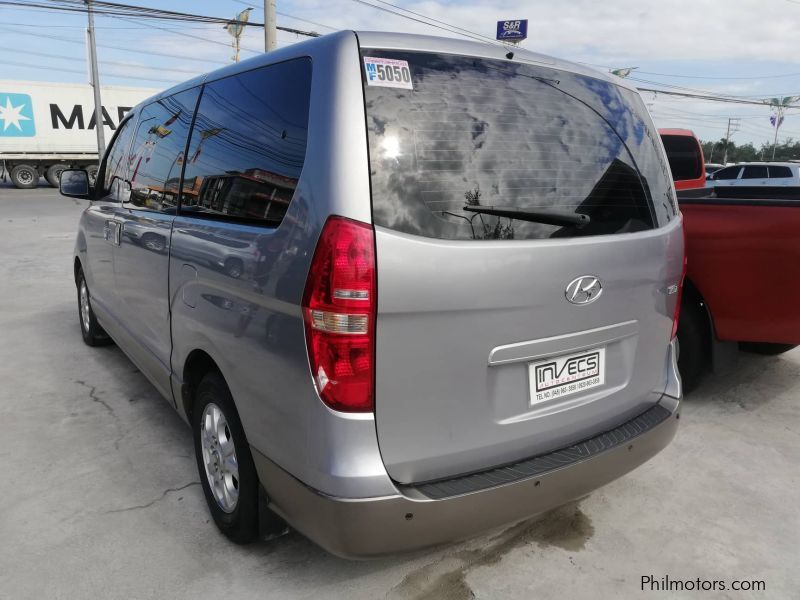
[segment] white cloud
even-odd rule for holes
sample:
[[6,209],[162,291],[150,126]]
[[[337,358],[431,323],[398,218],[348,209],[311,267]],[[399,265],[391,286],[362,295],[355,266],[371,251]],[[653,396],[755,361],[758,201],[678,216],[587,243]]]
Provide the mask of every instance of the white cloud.
[[[666,0],[644,3],[640,0],[617,0],[613,2],[598,2],[594,0],[570,0],[566,2],[512,0],[499,6],[496,2],[463,2],[448,4],[426,0],[420,2],[400,3],[404,7],[437,19],[492,37],[496,20],[510,18],[529,18],[529,40],[523,45],[530,49],[560,56],[600,62],[636,58],[676,60],[704,58],[714,60],[743,59],[800,63],[796,42],[796,32],[800,27],[800,6],[778,0],[721,2],[717,0]],[[318,0],[298,0],[284,10],[336,27],[410,31],[437,34],[435,29],[345,0],[322,2]]]

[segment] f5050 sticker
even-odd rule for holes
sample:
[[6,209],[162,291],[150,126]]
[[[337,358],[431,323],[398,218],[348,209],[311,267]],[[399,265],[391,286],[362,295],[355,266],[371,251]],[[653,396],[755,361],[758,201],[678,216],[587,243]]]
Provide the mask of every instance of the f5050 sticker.
[[364,57],[364,62],[367,84],[371,86],[397,88],[412,90],[413,86],[410,69],[407,61],[403,60],[391,59],[372,57]]

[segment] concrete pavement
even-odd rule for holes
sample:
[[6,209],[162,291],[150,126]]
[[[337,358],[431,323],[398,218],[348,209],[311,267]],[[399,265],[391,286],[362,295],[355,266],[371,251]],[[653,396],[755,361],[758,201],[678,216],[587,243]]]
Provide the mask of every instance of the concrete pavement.
[[[735,375],[709,379],[686,401],[677,438],[669,448],[645,466],[583,500],[536,521],[523,523],[451,547],[369,562],[351,562],[332,557],[296,533],[242,548],[225,541],[211,522],[198,481],[190,431],[117,347],[87,348],[80,339],[71,263],[74,235],[83,202],[59,197],[53,189],[17,190],[0,183],[0,487],[0,596],[10,598],[347,598],[546,598],[800,598],[800,516],[800,350],[776,357],[742,355]],[[640,583],[642,575],[687,580],[764,580],[766,592],[641,592]]]

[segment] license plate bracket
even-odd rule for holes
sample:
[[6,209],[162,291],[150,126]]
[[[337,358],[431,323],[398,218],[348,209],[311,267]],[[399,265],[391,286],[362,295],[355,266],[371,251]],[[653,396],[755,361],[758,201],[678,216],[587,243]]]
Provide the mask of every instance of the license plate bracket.
[[605,383],[605,372],[606,366],[605,355],[606,347],[602,347],[553,357],[529,363],[530,406],[537,404],[567,397],[601,386]]

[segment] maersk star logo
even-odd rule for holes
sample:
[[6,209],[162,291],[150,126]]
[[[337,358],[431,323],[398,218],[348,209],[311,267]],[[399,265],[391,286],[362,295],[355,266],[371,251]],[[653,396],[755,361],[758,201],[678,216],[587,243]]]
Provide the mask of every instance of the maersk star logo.
[[0,137],[31,137],[35,135],[35,129],[32,104],[30,96],[26,94],[13,94],[0,92]]

